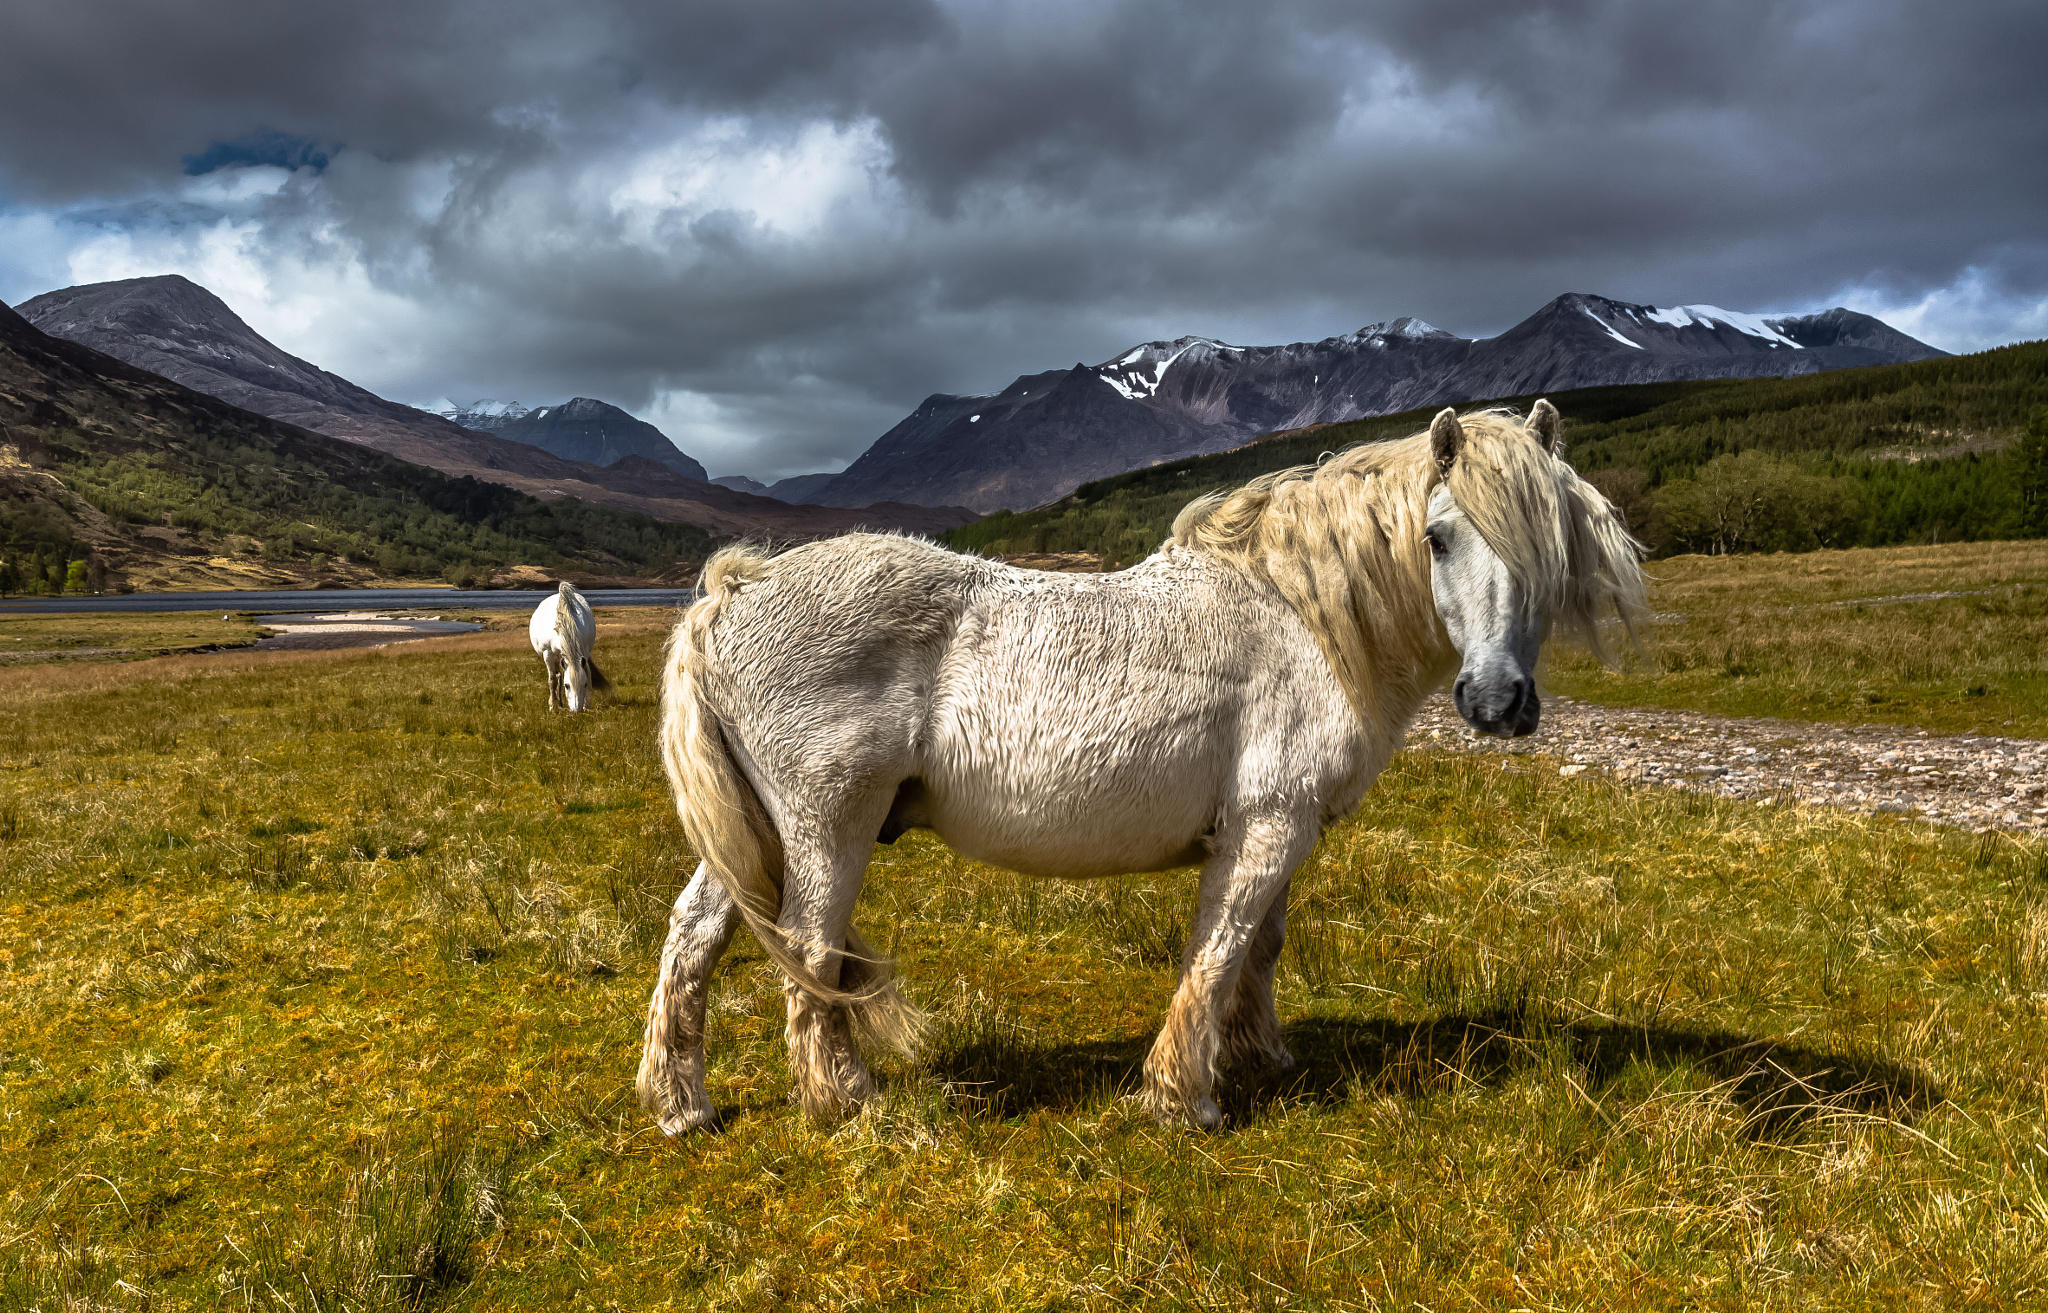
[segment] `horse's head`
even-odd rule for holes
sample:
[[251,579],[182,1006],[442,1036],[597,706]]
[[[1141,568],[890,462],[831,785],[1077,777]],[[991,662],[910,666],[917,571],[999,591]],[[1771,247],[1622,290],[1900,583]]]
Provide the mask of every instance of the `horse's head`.
[[[1488,414],[1485,444],[1478,451],[1452,409],[1439,412],[1429,431],[1431,454],[1439,477],[1430,495],[1426,533],[1431,559],[1431,587],[1438,616],[1461,661],[1451,691],[1458,713],[1478,731],[1507,738],[1528,735],[1537,728],[1542,710],[1534,671],[1542,645],[1560,618],[1599,651],[1596,616],[1610,602],[1629,620],[1641,608],[1639,553],[1602,497],[1561,461],[1562,417],[1547,400],[1538,400],[1523,424]],[[1460,470],[1461,459],[1479,468]]]
[[570,712],[582,712],[589,704],[592,685],[590,661],[571,655],[566,659],[563,680],[567,707]]

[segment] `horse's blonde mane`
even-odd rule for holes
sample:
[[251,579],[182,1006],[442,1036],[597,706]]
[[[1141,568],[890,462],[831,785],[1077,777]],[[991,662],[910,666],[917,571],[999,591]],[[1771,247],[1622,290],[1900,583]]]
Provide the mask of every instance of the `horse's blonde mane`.
[[[1321,461],[1264,475],[1237,489],[1196,498],[1175,519],[1170,542],[1227,563],[1271,584],[1301,617],[1320,644],[1347,695],[1370,727],[1389,727],[1427,691],[1408,685],[1440,680],[1455,657],[1435,613],[1425,532],[1430,493],[1440,480],[1427,429],[1402,439],[1360,444]],[[1446,479],[1453,499],[1516,579],[1529,605],[1604,661],[1612,657],[1599,623],[1609,611],[1618,616],[1632,641],[1645,605],[1640,551],[1604,497],[1543,445],[1514,412],[1496,408],[1460,417],[1464,441]]]

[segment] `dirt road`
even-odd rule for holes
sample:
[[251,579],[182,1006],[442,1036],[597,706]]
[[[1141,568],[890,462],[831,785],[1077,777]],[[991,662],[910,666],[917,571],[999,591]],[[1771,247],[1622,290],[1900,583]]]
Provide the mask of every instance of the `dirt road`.
[[1947,736],[1895,726],[1857,726],[1715,716],[1679,711],[1610,708],[1547,698],[1539,733],[1514,742],[1477,737],[1465,726],[1444,696],[1427,703],[1408,736],[1410,745],[1478,752],[1528,754],[1553,761],[1565,776],[1603,769],[1623,779],[1752,799],[1790,799],[1867,811],[1893,812],[1970,829],[2048,832],[2048,741],[1977,736]]

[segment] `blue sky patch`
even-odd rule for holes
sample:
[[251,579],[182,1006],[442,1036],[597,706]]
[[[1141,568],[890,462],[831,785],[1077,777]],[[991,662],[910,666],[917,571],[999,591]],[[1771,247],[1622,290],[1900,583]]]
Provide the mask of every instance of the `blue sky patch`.
[[297,135],[268,129],[260,129],[229,140],[214,140],[202,152],[183,157],[183,172],[188,176],[200,176],[223,168],[257,166],[272,166],[295,170],[309,167],[318,172],[326,167],[335,148]]

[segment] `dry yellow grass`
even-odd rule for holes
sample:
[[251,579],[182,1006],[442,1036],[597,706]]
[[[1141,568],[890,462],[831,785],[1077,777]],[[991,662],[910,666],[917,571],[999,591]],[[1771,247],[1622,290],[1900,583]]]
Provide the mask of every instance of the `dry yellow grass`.
[[1123,1101],[1166,999],[1191,899],[1186,872],[1085,886],[1036,883],[973,865],[919,836],[877,851],[861,919],[894,945],[937,1026],[919,1062],[883,1064],[879,1104],[841,1129],[813,1128],[787,1102],[777,982],[744,942],[722,968],[713,1002],[711,1088],[729,1117],[724,1133],[665,1143],[631,1101],[638,1035],[667,900],[688,866],[650,748],[659,625],[638,624],[599,640],[620,692],[589,716],[552,716],[524,636],[498,633],[374,652],[209,656],[24,670],[0,687],[0,1308],[680,1308],[2026,1308],[2048,1296],[2048,849],[2010,839],[1556,778],[1513,762],[1409,754],[1301,873],[1281,987],[1295,1076],[1229,1090],[1230,1130],[1212,1138],[1159,1129]]
[[1682,557],[1652,563],[1652,603],[1662,618],[1650,633],[1647,653],[1616,674],[1578,653],[1552,651],[1546,670],[1547,683],[1569,696],[1608,704],[1670,707],[1724,714],[1905,725],[1948,731],[2048,737],[2048,540],[1744,556]]

